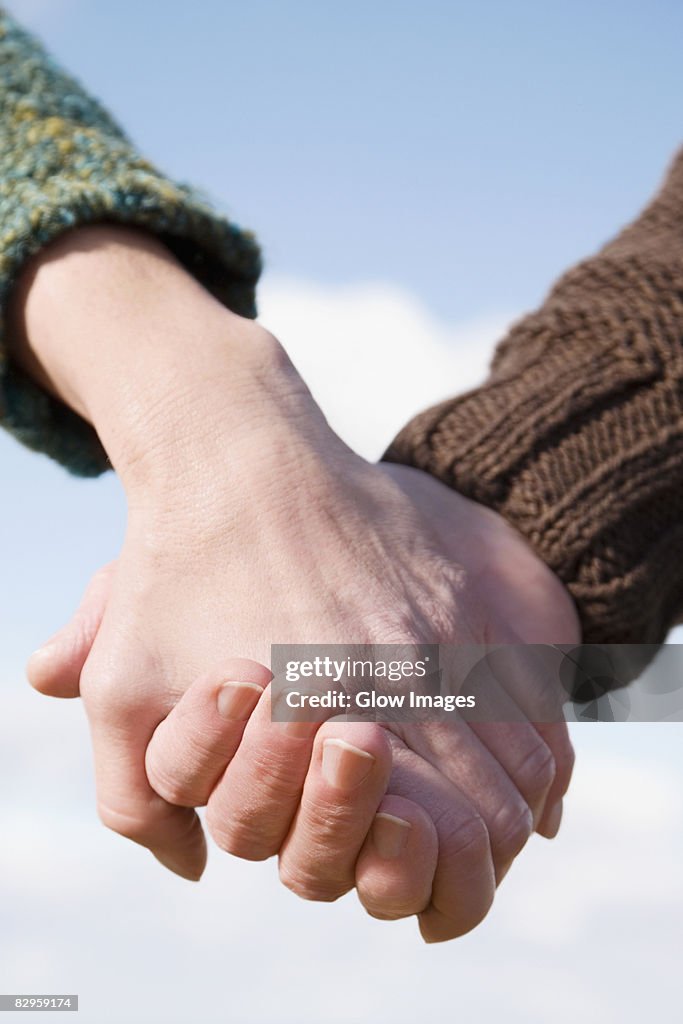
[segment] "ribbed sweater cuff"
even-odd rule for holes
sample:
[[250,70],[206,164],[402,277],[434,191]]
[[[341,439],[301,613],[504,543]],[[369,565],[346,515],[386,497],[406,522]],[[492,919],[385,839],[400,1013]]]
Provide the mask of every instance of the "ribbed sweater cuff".
[[468,497],[497,510],[526,537],[534,549],[567,586],[576,603],[586,643],[660,643],[683,609],[683,154],[674,165],[664,187],[642,216],[592,259],[575,267],[556,284],[541,309],[515,325],[497,350],[489,379],[480,388],[428,410],[411,421],[393,442],[383,458],[420,467]]

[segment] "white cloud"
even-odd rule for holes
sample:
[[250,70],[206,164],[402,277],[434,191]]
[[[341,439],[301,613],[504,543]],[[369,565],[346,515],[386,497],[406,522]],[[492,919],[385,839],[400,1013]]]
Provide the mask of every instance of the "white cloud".
[[[672,791],[681,781],[672,732],[658,759],[638,757],[639,726],[631,726],[633,751],[630,769],[609,753],[611,726],[603,731],[603,752],[597,759],[582,741],[596,725],[579,729],[577,785],[570,798],[565,829],[554,843],[533,840],[504,884],[489,920],[471,936],[445,947],[420,946],[412,923],[386,924],[367,919],[351,896],[332,906],[302,903],[279,886],[274,865],[237,862],[213,850],[207,877],[196,887],[164,874],[147,853],[104,831],[95,821],[90,800],[50,772],[52,755],[42,756],[52,725],[48,713],[41,715],[22,764],[10,764],[1,745],[9,728],[0,725],[0,772],[5,780],[0,868],[4,926],[0,938],[0,974],[4,986],[78,990],[85,1024],[223,1021],[227,1015],[246,1024],[329,1024],[391,1020],[401,1024],[450,1016],[455,998],[461,1019],[493,1024],[503,1018],[511,1024],[570,1024],[574,1021],[637,1024],[646,1004],[657,1019],[666,1019],[666,1000],[675,997],[678,952],[675,941],[683,910],[678,879],[683,840]],[[641,762],[641,777],[660,811],[637,836],[610,807],[627,802]],[[84,768],[90,758],[85,728],[69,737]],[[40,791],[24,784],[26,766],[44,781]],[[599,815],[589,789],[604,784],[605,798]],[[623,964],[638,960],[638,975],[623,975]]]
[[[523,856],[515,868],[524,881],[502,901],[501,919],[516,939],[552,946],[560,955],[597,936],[596,927],[606,927],[614,945],[625,940],[617,929],[626,907],[631,921],[642,920],[644,929],[650,930],[653,922],[666,935],[666,926],[679,927],[683,914],[683,889],[675,883],[683,847],[683,802],[680,794],[683,776],[675,754],[681,735],[681,727],[629,725],[631,754],[628,758],[611,750],[610,735],[618,726],[585,725],[573,732],[578,751],[577,766],[566,802],[564,827],[545,859],[542,874]],[[640,740],[643,730],[659,729],[662,746],[661,756],[642,753]],[[653,955],[669,956],[665,946],[650,934]],[[590,748],[597,730],[602,737],[602,752]]]
[[455,325],[440,324],[415,298],[392,285],[383,283],[330,288],[293,280],[266,279],[260,296],[261,321],[280,338],[335,429],[354,448],[369,458],[377,458],[409,417],[433,403],[474,386],[484,377],[494,344],[514,317],[506,312]]
[[591,831],[607,827],[613,836],[616,831],[626,843],[645,829],[664,837],[673,830],[680,829],[683,824],[683,795],[677,775],[662,770],[659,762],[640,757],[636,759],[607,751],[602,754],[593,752],[585,758],[582,770],[578,772],[572,787],[572,798],[581,810],[582,825]]

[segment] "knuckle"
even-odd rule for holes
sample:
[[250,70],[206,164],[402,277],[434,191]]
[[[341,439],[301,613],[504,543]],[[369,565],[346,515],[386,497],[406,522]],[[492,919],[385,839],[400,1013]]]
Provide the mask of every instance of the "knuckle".
[[[179,742],[174,742],[169,747],[169,733],[156,733],[148,747],[145,762],[147,777],[153,789],[169,803],[179,806],[199,806],[204,802],[211,782],[215,782],[225,768],[228,758],[208,742],[190,733]],[[164,729],[167,723],[163,722],[159,729]]]
[[428,943],[442,942],[461,937],[472,931],[485,919],[493,904],[495,897],[495,884],[485,888],[479,887],[476,900],[467,901],[467,905],[457,904],[446,908],[438,909],[432,905],[418,915],[418,921],[422,937]]
[[166,765],[153,755],[148,755],[146,768],[148,781],[157,794],[169,803],[178,806],[196,806],[191,789],[191,783],[177,772],[169,771]]
[[533,816],[529,808],[523,801],[519,800],[512,803],[506,802],[502,804],[490,825],[489,832],[495,860],[501,863],[507,863],[516,857],[523,848],[533,831]]
[[81,675],[81,692],[90,710],[98,714],[106,715],[109,721],[114,721],[119,724],[134,723],[139,714],[140,704],[137,688],[129,686],[131,681],[119,672],[106,669],[98,669],[96,665],[91,666],[87,663]]
[[440,943],[463,937],[477,927],[486,917],[493,903],[493,895],[492,895],[474,911],[454,917],[448,917],[443,914],[433,915],[429,910],[418,917],[418,921],[421,935],[424,941],[428,944]]
[[429,578],[429,587],[416,588],[412,596],[421,637],[436,643],[452,643],[462,624],[462,611],[456,598],[462,586],[463,571],[443,557],[434,555],[432,559],[432,571]]
[[98,808],[98,814],[103,825],[110,830],[135,842],[145,845],[150,835],[150,822],[144,817],[120,811],[112,807],[100,804]]
[[417,633],[412,615],[407,612],[402,612],[395,608],[383,610],[375,609],[365,625],[366,631],[366,642],[370,644],[406,645],[412,648],[418,644]]
[[367,886],[359,885],[358,890],[359,899],[368,915],[379,920],[397,920],[415,915],[423,911],[428,904],[429,900],[429,894],[418,895],[409,891],[400,892],[372,891]]
[[355,833],[356,828],[357,812],[352,802],[346,805],[341,803],[337,805],[332,804],[310,809],[310,818],[306,823],[305,829],[311,849],[315,849],[319,860],[328,859],[345,846],[350,833]]
[[532,803],[549,790],[556,776],[556,761],[550,749],[544,741],[539,739],[525,755],[515,771],[515,780],[519,789]]
[[279,805],[283,801],[289,802],[293,797],[299,797],[307,765],[302,770],[302,766],[291,758],[285,759],[285,755],[276,757],[271,751],[265,750],[254,753],[250,770],[254,778],[258,779],[259,791],[263,794],[265,799]]
[[490,841],[488,828],[482,816],[472,809],[464,818],[462,812],[448,810],[435,817],[435,823],[440,839],[449,856],[475,860],[490,853]]
[[229,817],[220,815],[209,806],[206,818],[207,829],[220,849],[241,859],[252,861],[260,861],[268,859],[277,853],[282,837],[267,826],[260,817],[256,819],[246,815],[242,816],[233,814]]
[[369,917],[374,919],[384,921],[395,921],[414,916],[415,911],[410,909],[400,910],[402,909],[390,910],[385,907],[374,907],[365,903],[364,908]]
[[282,884],[300,898],[308,901],[323,902],[334,902],[348,891],[351,886],[340,883],[333,883],[322,880],[308,867],[288,859],[282,859],[279,866],[279,876]]
[[417,583],[410,593],[410,602],[403,595],[398,594],[376,606],[365,621],[365,642],[372,644],[392,644],[404,646],[416,651],[423,643],[448,643],[454,640],[462,623],[462,614],[454,597],[461,582],[461,572],[440,558],[434,558],[431,562],[433,569],[429,577],[429,585]]

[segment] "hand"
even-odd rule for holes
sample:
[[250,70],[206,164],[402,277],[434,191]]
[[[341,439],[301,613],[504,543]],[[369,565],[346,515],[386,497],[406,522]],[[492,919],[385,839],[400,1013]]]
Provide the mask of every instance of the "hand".
[[[44,366],[47,383],[95,424],[128,493],[129,527],[104,617],[81,677],[81,689],[92,727],[101,816],[109,826],[146,844],[173,869],[196,878],[206,855],[195,812],[160,798],[149,786],[143,759],[152,734],[192,682],[219,668],[234,650],[263,660],[271,641],[326,642],[469,642],[509,635],[510,623],[525,640],[574,640],[577,626],[570,600],[559,583],[502,521],[412,470],[369,466],[336,439],[277,343],[257,326],[228,314],[164,259],[115,250],[111,268],[108,243],[41,269],[26,304],[26,334]],[[471,928],[488,909],[495,883],[541,816],[549,793],[555,806],[567,776],[553,782],[556,762],[536,730],[528,725],[511,744],[461,737],[457,757],[436,731],[421,753],[413,736],[393,734],[391,795],[418,798],[438,827],[439,853],[430,906],[421,917],[423,932],[434,939]],[[277,851],[296,811],[311,756],[313,738],[300,743],[284,790],[265,770],[251,808],[239,799],[239,779],[254,781],[254,757],[267,748],[248,729],[228,770],[231,786],[217,786],[208,814],[220,845],[249,857]],[[330,865],[310,845],[281,860],[284,879],[301,894],[332,897],[354,879],[329,877]],[[102,297],[84,316],[80,300],[91,272],[107,281],[85,291]],[[49,315],[56,295],[61,316]],[[187,348],[195,331],[202,344]]]
[[[241,746],[243,721],[230,725],[231,737],[222,734],[207,762],[182,756],[185,750],[197,752],[200,738],[215,735],[208,718],[215,702],[194,703],[195,684],[156,731],[147,753],[148,773],[156,789],[175,804],[209,805],[219,843],[242,856],[265,857],[280,850],[284,879],[308,897],[332,898],[356,882],[364,904],[377,916],[390,917],[423,911],[437,865],[428,823],[424,823],[424,802],[439,823],[441,890],[420,923],[427,938],[451,937],[476,923],[492,893],[494,872],[499,880],[531,830],[529,807],[539,829],[550,836],[559,827],[558,802],[571,772],[571,752],[563,726],[538,726],[546,742],[531,725],[479,726],[480,737],[467,725],[448,730],[415,725],[401,737],[391,734],[395,763],[388,800],[403,800],[402,813],[388,812],[412,823],[411,839],[424,853],[417,859],[411,847],[388,866],[364,837],[381,794],[370,779],[345,805],[356,832],[341,828],[337,811],[338,832],[320,837],[320,824],[332,818],[335,795],[320,786],[321,745],[327,734],[320,732],[309,769],[313,729],[304,740],[283,736],[281,727],[271,721],[267,692],[259,702]],[[479,639],[511,641],[510,619],[515,621],[524,640],[575,640],[573,611],[561,588],[498,516],[472,505],[420,473],[398,467],[381,468],[417,501],[448,556],[456,559],[458,547],[468,550],[468,571],[480,580],[480,597],[497,611],[481,621]],[[78,693],[78,675],[97,633],[115,568],[111,566],[94,584],[74,622],[34,664],[32,676],[41,689],[64,695]],[[237,754],[226,776],[222,775],[235,750]],[[211,800],[215,780],[225,778]],[[283,782],[291,793],[283,804]],[[304,778],[306,799],[299,802]],[[287,830],[295,814],[295,824],[287,839]],[[258,787],[263,774],[269,784]]]

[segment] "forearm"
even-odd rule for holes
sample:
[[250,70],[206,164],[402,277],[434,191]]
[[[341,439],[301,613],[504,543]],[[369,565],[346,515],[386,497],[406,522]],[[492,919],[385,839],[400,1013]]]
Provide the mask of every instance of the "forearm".
[[678,557],[683,545],[683,171],[682,153],[659,194],[642,215],[596,256],[578,265],[559,281],[540,310],[518,323],[497,350],[490,378],[481,388],[426,411],[404,428],[384,457],[425,469],[465,495],[502,512],[568,587],[579,609],[586,642],[659,642],[683,610],[683,580]]

